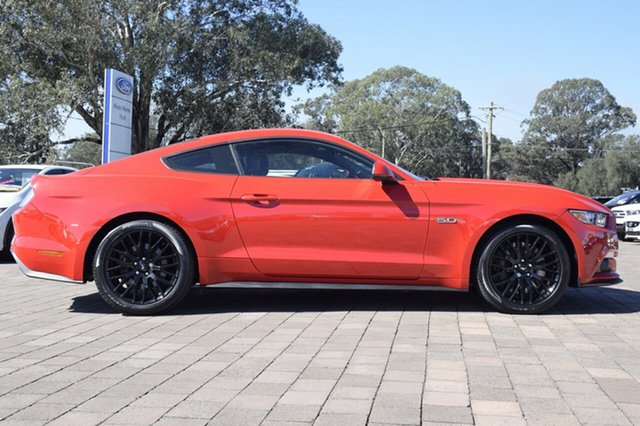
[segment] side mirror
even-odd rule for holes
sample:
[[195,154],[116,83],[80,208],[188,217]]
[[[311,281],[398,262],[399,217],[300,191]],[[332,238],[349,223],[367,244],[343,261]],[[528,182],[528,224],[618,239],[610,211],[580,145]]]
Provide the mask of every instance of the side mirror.
[[387,165],[380,161],[376,161],[373,166],[372,173],[372,179],[376,181],[380,181],[384,184],[385,183],[389,183],[396,182],[396,178],[393,172]]

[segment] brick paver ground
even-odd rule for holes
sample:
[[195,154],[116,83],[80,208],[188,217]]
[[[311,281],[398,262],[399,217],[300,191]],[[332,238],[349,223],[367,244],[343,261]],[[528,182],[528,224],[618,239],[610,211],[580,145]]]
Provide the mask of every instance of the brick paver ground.
[[618,286],[571,290],[550,314],[535,316],[513,316],[493,312],[474,294],[366,291],[301,291],[194,289],[181,307],[169,315],[154,317],[128,317],[113,313],[99,297],[93,284],[82,286],[40,281],[22,277],[14,263],[0,263],[0,422],[11,424],[89,425],[94,424],[228,425],[425,424],[437,423],[484,424],[640,424],[640,243],[622,243],[619,268],[626,282]]

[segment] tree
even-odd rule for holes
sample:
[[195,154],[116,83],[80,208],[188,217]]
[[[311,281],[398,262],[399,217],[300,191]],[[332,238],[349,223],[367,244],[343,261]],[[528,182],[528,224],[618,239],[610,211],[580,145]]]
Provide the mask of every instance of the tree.
[[[309,23],[297,8],[297,0],[63,0],[54,1],[3,0],[0,4],[0,49],[3,59],[0,69],[0,104],[8,105],[11,97],[19,96],[8,86],[13,85],[37,88],[33,102],[50,107],[50,100],[55,100],[57,119],[45,126],[48,132],[63,125],[65,113],[77,112],[101,140],[103,70],[108,67],[119,69],[134,76],[132,151],[138,152],[208,133],[251,127],[281,125],[286,122],[282,95],[289,93],[294,85],[305,84],[308,88],[338,81],[341,69],[337,62],[342,45],[320,27]],[[3,115],[0,124],[3,129],[21,125],[18,117]],[[12,107],[36,117],[39,112],[23,102]],[[39,143],[48,144],[48,138],[43,134],[38,134]]]
[[429,77],[409,68],[397,66],[389,69],[380,69],[363,79],[350,81],[340,87],[334,86],[331,94],[309,100],[298,108],[307,116],[305,127],[338,133],[350,140],[416,173],[431,176],[477,176],[481,174],[480,145],[478,127],[471,119],[468,104],[462,100],[460,92],[446,85],[436,78]]
[[88,166],[89,165],[97,165],[101,164],[102,158],[102,150],[100,146],[89,141],[95,137],[95,135],[84,135],[80,140],[70,145],[68,149],[65,149],[59,154],[58,159],[65,163],[67,163],[71,166],[79,168]]
[[515,172],[518,176],[545,183],[551,183],[560,175],[568,173],[575,175],[588,158],[602,158],[604,153],[604,142],[607,137],[623,129],[635,125],[636,116],[630,108],[620,106],[610,92],[597,80],[585,78],[561,80],[539,93],[529,119],[523,121],[526,131],[520,146],[521,160]]
[[574,174],[569,172],[562,175],[555,181],[556,185],[590,196],[610,196],[619,194],[623,188],[637,187],[640,183],[640,136],[635,135],[631,136],[614,135],[606,139],[604,158],[588,158],[582,167]]

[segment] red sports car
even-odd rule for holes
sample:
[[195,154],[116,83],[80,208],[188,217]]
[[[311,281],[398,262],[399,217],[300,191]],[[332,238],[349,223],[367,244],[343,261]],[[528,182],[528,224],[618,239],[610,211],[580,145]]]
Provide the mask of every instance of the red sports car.
[[219,134],[151,151],[58,178],[39,176],[33,180],[33,194],[13,218],[16,234],[11,250],[26,275],[48,279],[81,282],[95,280],[100,294],[112,308],[130,314],[153,314],[172,308],[181,301],[192,285],[249,286],[310,288],[325,287],[465,290],[476,284],[484,299],[500,311],[515,313],[538,313],[556,304],[566,287],[618,280],[615,258],[618,246],[614,217],[607,208],[583,196],[548,186],[511,182],[462,179],[422,179],[337,136],[305,130],[273,129]]

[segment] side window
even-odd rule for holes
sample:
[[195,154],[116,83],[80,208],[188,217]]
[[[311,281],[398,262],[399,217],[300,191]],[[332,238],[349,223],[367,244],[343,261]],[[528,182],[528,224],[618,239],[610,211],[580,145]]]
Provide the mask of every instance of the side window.
[[373,161],[369,159],[344,148],[326,143],[302,140],[264,140],[266,141],[247,142],[237,143],[234,147],[244,175],[259,176],[312,178],[337,178],[341,179],[354,178],[370,179]]
[[217,145],[206,148],[173,155],[164,159],[166,165],[172,169],[185,171],[220,174],[238,174],[238,170],[230,150],[229,145]]

